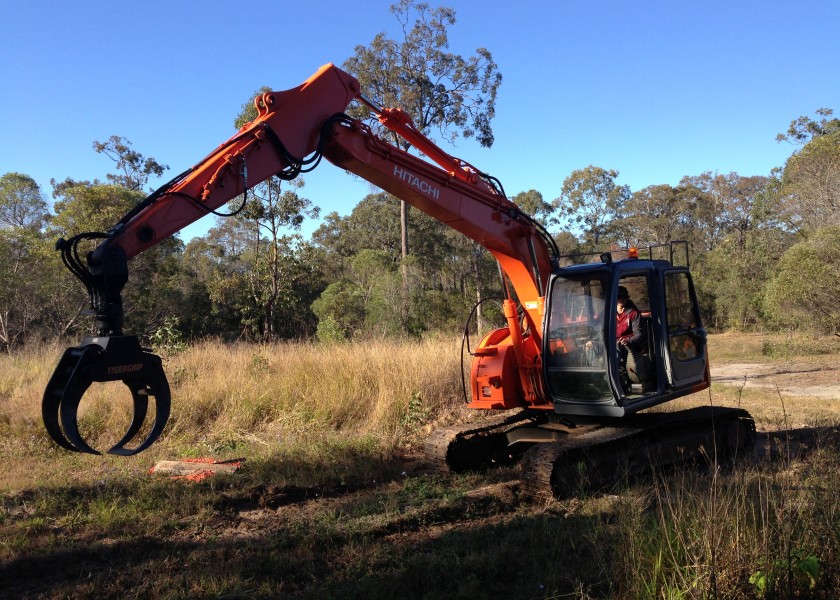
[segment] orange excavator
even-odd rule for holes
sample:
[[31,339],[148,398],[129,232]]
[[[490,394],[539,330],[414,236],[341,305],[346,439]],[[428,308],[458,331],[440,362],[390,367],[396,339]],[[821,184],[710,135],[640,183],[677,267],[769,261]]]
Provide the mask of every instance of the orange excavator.
[[[107,232],[82,233],[56,244],[67,267],[82,281],[90,295],[98,334],[65,351],[45,391],[41,411],[48,434],[59,445],[71,451],[97,453],[80,435],[76,419],[80,400],[92,383],[121,380],[131,390],[135,412],[127,433],[108,453],[133,456],[160,437],[170,413],[170,391],[160,358],[142,347],[137,337],[123,333],[122,290],[128,278],[128,260],[235,198],[246,199],[249,187],[274,176],[287,181],[315,168],[322,158],[367,180],[481,244],[498,260],[504,293],[503,310],[507,325],[484,336],[473,351],[467,406],[493,414],[474,426],[444,428],[429,437],[426,447],[429,463],[447,471],[462,471],[521,459],[526,490],[559,496],[583,476],[590,482],[612,481],[621,471],[632,472],[714,451],[732,454],[749,449],[756,430],[746,411],[705,406],[680,412],[639,412],[710,386],[706,339],[685,252],[685,266],[674,264],[679,242],[663,247],[669,258],[653,258],[654,246],[642,257],[636,250],[618,261],[605,252],[598,262],[560,267],[562,258],[550,233],[506,197],[498,180],[445,152],[417,130],[406,113],[397,108],[383,108],[364,96],[356,79],[329,63],[295,89],[265,93],[254,99],[258,116],[197,164],[149,195]],[[354,100],[368,107],[385,127],[401,136],[429,160],[420,159],[377,137],[367,125],[344,114]],[[639,331],[632,348],[623,348],[616,336],[616,306],[621,291],[634,298]],[[99,244],[83,257],[80,244]],[[151,398],[155,415],[147,420]]]

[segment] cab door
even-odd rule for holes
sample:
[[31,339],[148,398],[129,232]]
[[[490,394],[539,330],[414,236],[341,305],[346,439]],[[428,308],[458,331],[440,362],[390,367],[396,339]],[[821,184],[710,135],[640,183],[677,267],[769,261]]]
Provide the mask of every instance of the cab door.
[[687,269],[676,268],[663,271],[663,281],[667,343],[665,358],[666,373],[671,386],[677,390],[693,387],[707,387],[709,383],[707,343],[707,334],[701,323],[699,308],[691,276]]

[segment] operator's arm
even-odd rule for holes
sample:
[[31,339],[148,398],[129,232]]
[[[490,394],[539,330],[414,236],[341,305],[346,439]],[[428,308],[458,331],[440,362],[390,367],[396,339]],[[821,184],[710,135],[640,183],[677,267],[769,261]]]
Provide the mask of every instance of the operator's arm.
[[628,314],[628,328],[625,333],[618,338],[618,343],[622,345],[634,345],[638,343],[642,340],[643,334],[641,327],[641,315],[638,309],[632,308]]

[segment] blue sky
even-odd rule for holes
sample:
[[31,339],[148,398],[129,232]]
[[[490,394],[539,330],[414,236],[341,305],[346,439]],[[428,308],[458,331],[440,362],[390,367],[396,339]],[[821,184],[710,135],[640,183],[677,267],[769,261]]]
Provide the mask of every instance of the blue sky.
[[[451,51],[470,56],[479,45],[490,49],[504,77],[493,123],[496,144],[488,150],[466,140],[445,149],[500,179],[509,195],[534,188],[550,201],[559,195],[563,181],[573,170],[592,164],[621,172],[618,181],[636,190],[708,171],[765,176],[795,149],[774,139],[793,119],[823,106],[840,111],[840,5],[837,0],[689,2],[451,0],[442,4],[456,8],[457,22],[450,30]],[[233,119],[261,85],[280,90],[296,86],[326,62],[342,63],[358,44],[366,44],[380,31],[398,38],[397,22],[387,9],[391,1],[326,2],[179,0],[45,2],[0,0],[0,174],[16,170],[34,177],[48,198],[50,178],[103,179],[113,163],[92,151],[92,142],[117,134],[130,140],[138,151],[170,166],[166,179],[194,164],[233,133]],[[307,177],[302,193],[325,211],[347,214],[372,188],[325,163]],[[207,217],[185,231],[185,238],[202,233],[214,223]]]

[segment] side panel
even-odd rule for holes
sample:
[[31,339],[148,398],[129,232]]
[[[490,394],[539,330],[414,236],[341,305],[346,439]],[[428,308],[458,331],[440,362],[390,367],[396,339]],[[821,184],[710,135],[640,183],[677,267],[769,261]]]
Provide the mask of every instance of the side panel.
[[487,334],[476,350],[471,369],[471,401],[467,408],[497,410],[510,409],[522,405],[520,389],[518,383],[515,355],[507,329],[499,329]]

